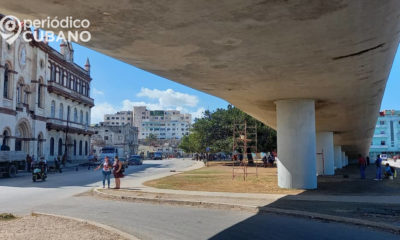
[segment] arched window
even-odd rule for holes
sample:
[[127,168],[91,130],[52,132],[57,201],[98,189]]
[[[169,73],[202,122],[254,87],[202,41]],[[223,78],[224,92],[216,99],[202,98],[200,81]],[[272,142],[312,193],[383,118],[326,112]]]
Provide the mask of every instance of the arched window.
[[87,157],[88,153],[88,143],[89,142],[85,141],[85,154]]
[[80,114],[80,124],[83,124],[83,112],[81,109]]
[[77,110],[78,109],[74,108],[74,122],[78,122],[78,115]]
[[60,138],[58,142],[58,156],[62,156],[62,139]]
[[71,117],[70,115],[71,113],[70,105],[69,107],[68,105],[67,110],[67,121],[70,121]]
[[87,127],[90,123],[89,122],[89,116],[87,111],[86,114],[86,125]]
[[82,153],[82,141],[80,141],[79,144],[79,154],[81,157]]
[[63,69],[60,69],[59,74],[59,81],[60,85],[64,85],[64,73]]
[[74,140],[74,155],[75,157],[77,152],[76,149],[77,151],[76,146],[77,148],[76,144],[76,140]]
[[2,147],[2,150],[6,149],[10,150],[10,136],[11,136],[9,131],[7,129],[3,131],[3,138],[2,145],[5,147]]
[[56,81],[56,68],[54,64],[52,64],[51,67],[51,73],[50,80],[52,81]]
[[9,98],[9,80],[10,82],[9,75],[9,67],[8,63],[6,63],[4,69],[4,74],[3,91],[3,97],[5,98]]
[[54,138],[51,138],[50,141],[50,156],[54,156]]
[[59,108],[59,119],[63,119],[63,105],[64,104],[60,103]]
[[60,77],[58,73],[60,72],[59,69],[58,65],[56,68],[55,75],[56,73],[55,77],[55,81],[58,83],[60,83]]
[[41,78],[39,79],[38,88],[38,106],[39,108],[43,108],[43,103],[44,99],[42,91],[43,85],[43,79]]
[[56,112],[55,107],[55,103],[54,99],[51,103],[51,115],[50,113],[51,118],[55,118],[55,110]]

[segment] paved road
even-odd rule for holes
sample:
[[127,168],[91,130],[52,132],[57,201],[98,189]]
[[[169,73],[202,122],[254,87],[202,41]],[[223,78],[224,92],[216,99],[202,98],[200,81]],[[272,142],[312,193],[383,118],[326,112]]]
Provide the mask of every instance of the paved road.
[[[36,206],[60,201],[79,193],[87,191],[94,187],[101,187],[102,172],[90,170],[81,166],[79,171],[66,171],[61,174],[58,173],[50,174],[45,182],[32,182],[30,174],[22,174],[15,178],[0,178],[0,212],[13,212],[19,214],[25,214],[31,212]],[[150,161],[144,161],[144,164],[140,166],[130,166],[126,171],[127,174],[133,175],[133,179],[142,179],[150,175],[168,172],[172,169],[176,169],[185,168],[191,166],[194,162],[189,160],[176,159],[174,160]],[[113,187],[114,183],[112,178],[111,184]],[[124,183],[122,179],[122,188]]]
[[[69,172],[50,176],[47,182],[32,183],[29,176],[19,177],[15,179],[0,179],[0,212],[11,212],[25,214],[32,210],[65,215],[92,220],[113,226],[144,239],[264,239],[386,239],[399,239],[398,235],[373,230],[350,225],[323,222],[306,219],[268,214],[254,214],[246,212],[209,209],[175,206],[125,202],[101,199],[83,194],[75,196],[79,193],[83,193],[94,186],[100,186],[99,180],[101,173],[82,169],[78,172]],[[128,173],[132,173],[139,180],[154,174],[159,174],[174,169],[184,168],[191,165],[192,161],[172,160],[165,160],[161,161],[148,161],[142,166],[128,169]]]

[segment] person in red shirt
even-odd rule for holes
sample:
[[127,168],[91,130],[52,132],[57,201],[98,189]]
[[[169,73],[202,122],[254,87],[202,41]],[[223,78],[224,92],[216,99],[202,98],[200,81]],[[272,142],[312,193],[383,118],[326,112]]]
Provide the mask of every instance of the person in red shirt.
[[367,164],[365,158],[360,155],[362,154],[359,154],[358,157],[358,161],[360,169],[360,171],[361,179],[365,179],[365,171]]

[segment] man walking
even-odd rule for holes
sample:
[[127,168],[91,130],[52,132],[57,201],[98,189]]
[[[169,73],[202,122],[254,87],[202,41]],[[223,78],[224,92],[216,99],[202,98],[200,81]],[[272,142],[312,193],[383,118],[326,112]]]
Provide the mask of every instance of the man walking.
[[365,172],[366,166],[366,162],[365,158],[360,155],[362,154],[359,154],[358,157],[358,161],[360,169],[360,171],[361,179],[365,179]]
[[379,153],[377,156],[376,162],[375,160],[376,168],[376,178],[373,180],[382,180],[382,167],[381,169],[382,159],[380,157]]

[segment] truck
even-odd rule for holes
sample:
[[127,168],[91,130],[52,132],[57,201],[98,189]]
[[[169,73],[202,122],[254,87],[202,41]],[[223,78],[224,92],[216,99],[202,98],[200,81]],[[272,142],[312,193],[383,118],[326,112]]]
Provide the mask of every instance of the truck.
[[124,158],[125,157],[123,154],[123,149],[121,148],[110,146],[106,146],[101,149],[101,150],[99,158],[100,162],[101,160],[102,162],[107,155],[112,163],[114,161],[114,157]]
[[0,151],[0,175],[10,177],[15,177],[20,170],[25,170],[26,162],[26,153],[22,151]]

